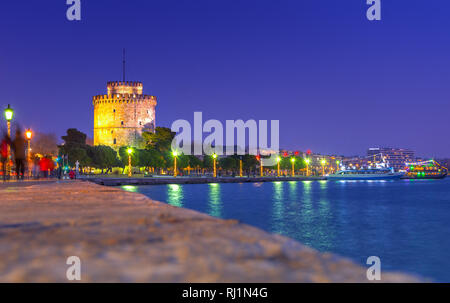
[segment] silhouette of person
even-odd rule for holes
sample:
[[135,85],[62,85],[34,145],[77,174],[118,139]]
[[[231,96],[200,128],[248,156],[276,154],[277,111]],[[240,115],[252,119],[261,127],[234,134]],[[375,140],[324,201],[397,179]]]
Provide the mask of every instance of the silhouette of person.
[[12,147],[14,151],[14,156],[16,167],[16,172],[18,181],[19,179],[23,180],[24,178],[25,173],[26,145],[27,144],[26,140],[22,135],[21,129],[17,129],[15,138],[12,142]]

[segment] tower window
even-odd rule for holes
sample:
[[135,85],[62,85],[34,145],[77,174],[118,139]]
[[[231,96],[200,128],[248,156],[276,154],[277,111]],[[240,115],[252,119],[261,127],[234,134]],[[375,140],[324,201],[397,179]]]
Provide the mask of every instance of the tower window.
[[115,137],[113,143],[115,146],[116,142],[116,138]]
[[117,112],[115,111],[117,110],[113,109],[113,113]]
[[124,125],[124,121],[121,121],[121,125]]
[[142,125],[142,122],[140,120],[139,125]]

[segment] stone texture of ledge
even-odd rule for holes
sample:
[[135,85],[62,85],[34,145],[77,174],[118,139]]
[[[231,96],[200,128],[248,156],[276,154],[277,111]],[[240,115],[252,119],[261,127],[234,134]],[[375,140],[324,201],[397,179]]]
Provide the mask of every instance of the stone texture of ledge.
[[[126,192],[118,188],[106,187],[86,182],[70,182],[15,187],[4,185],[0,186],[0,282],[66,282],[67,256],[78,256],[81,260],[81,282],[366,282],[366,269],[347,260],[330,254],[323,254],[285,237],[268,233],[233,220],[220,220],[198,212],[178,208],[152,200],[140,194]],[[416,278],[398,273],[382,273],[382,282],[418,282]]]

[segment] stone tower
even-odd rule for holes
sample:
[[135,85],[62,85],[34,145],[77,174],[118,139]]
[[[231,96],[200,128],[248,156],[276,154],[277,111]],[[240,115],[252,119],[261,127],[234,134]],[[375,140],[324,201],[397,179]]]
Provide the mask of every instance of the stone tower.
[[155,118],[156,96],[143,95],[143,86],[142,82],[116,81],[107,83],[107,95],[98,95],[93,97],[94,115],[94,145],[104,145],[109,146],[117,150],[122,146],[129,146],[140,147],[142,143],[140,139],[143,131],[155,131]]

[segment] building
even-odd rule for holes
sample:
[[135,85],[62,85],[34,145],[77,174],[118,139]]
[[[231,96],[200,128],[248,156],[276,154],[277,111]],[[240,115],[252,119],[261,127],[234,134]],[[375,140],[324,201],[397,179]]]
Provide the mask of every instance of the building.
[[377,147],[375,148],[369,148],[367,152],[368,160],[374,162],[378,162],[381,160],[381,156],[386,157],[386,161],[388,161],[391,167],[393,167],[396,171],[401,170],[405,168],[405,163],[411,162],[415,162],[414,151],[409,149],[395,148],[390,148],[386,147],[382,148]]
[[156,126],[155,123],[155,108],[157,104],[156,97],[143,94],[143,85],[141,82],[118,81],[107,83],[107,95],[98,95],[93,97],[94,115],[94,145],[104,145],[109,146],[117,150],[122,146],[129,146],[140,147],[142,144],[141,135],[143,131],[154,131]]

